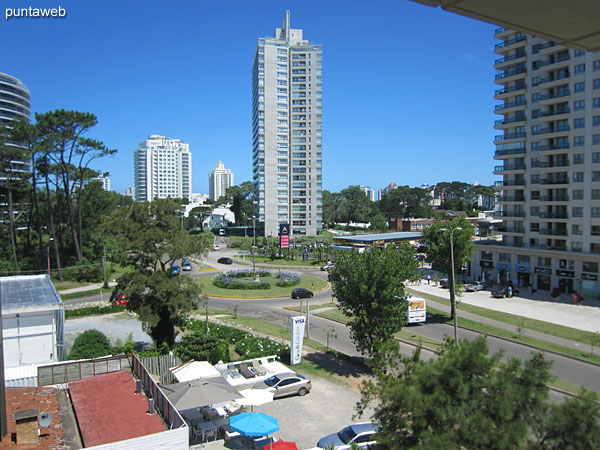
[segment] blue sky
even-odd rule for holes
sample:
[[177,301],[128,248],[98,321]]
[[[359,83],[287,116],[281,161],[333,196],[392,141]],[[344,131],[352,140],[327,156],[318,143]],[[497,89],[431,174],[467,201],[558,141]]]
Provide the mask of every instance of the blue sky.
[[[150,134],[159,134],[189,142],[192,153],[193,192],[208,193],[208,174],[220,159],[234,172],[236,184],[251,179],[251,66],[258,36],[272,36],[289,8],[293,28],[303,28],[305,38],[323,45],[324,111],[323,167],[324,189],[337,192],[351,184],[366,184],[377,190],[392,182],[414,186],[452,180],[493,184],[494,58],[494,26],[404,0],[334,1],[236,1],[218,2],[183,0],[36,1],[5,0],[0,10],[0,40],[3,44],[0,71],[20,78],[31,90],[33,112],[45,112],[60,108],[96,113],[100,122],[90,135],[119,151],[115,156],[98,161],[93,168],[110,172],[112,189],[122,193],[133,184],[133,149]],[[63,7],[68,12],[65,19],[5,19],[5,8],[31,7]]]

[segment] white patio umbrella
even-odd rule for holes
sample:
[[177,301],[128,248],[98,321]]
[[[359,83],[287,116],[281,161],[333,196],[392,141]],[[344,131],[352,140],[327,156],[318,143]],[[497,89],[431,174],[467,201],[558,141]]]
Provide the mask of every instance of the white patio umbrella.
[[258,406],[272,402],[274,394],[273,393],[263,389],[245,389],[238,392],[242,395],[242,398],[234,400],[240,405],[243,406],[251,406],[254,412],[254,406]]

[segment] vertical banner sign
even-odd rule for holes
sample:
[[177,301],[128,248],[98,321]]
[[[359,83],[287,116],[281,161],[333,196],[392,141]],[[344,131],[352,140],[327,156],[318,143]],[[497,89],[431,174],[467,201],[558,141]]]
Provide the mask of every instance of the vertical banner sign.
[[303,339],[305,326],[305,320],[306,320],[304,316],[290,317],[291,323],[291,340],[290,344],[291,350],[291,365],[299,364],[301,361],[301,355],[303,343]]
[[279,232],[280,238],[280,248],[289,248],[289,240],[290,228],[289,224],[280,224],[280,228]]

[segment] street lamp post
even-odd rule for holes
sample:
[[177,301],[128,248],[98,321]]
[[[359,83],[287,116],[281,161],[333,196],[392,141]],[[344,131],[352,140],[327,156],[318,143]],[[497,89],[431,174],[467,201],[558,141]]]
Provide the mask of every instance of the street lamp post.
[[256,272],[255,259],[256,239],[256,234],[255,223],[256,217],[254,216],[252,217],[253,225],[253,244],[252,248],[253,266],[253,276],[255,281],[257,281],[257,276]]
[[[461,227],[457,227],[450,230],[450,239],[451,261],[451,274],[452,278],[451,282],[452,284],[451,297],[452,307],[454,311],[453,323],[454,329],[454,339],[455,343],[458,343],[457,318],[456,298],[455,279],[454,261],[453,252],[453,235],[454,231],[463,229]],[[440,231],[449,231],[445,228],[441,228]]]

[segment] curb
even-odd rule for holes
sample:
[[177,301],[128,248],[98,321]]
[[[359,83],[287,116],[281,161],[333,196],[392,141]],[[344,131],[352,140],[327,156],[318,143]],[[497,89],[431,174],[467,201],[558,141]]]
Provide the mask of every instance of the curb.
[[[262,297],[240,297],[238,296],[234,297],[230,296],[214,295],[207,295],[208,297],[219,298],[232,299],[251,300],[274,299],[286,299],[291,297],[285,296]],[[329,289],[331,285],[328,281],[327,284],[323,289],[312,292],[314,293],[320,293],[325,291]]]

